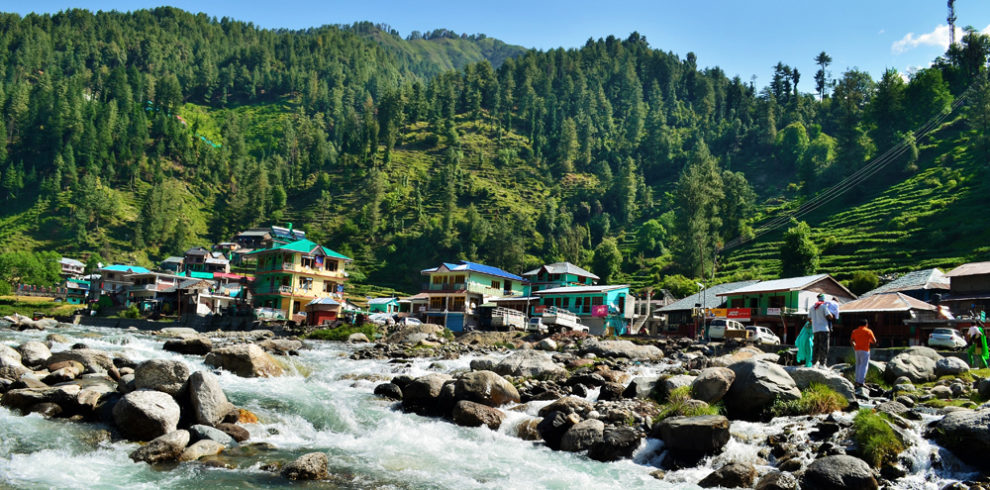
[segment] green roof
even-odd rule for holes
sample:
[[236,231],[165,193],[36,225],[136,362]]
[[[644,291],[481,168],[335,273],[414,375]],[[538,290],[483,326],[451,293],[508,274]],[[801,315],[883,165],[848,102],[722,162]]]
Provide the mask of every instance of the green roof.
[[336,252],[326,247],[321,246],[310,240],[306,239],[302,239],[286,244],[277,245],[267,249],[259,250],[250,253],[249,255],[259,254],[274,251],[287,251],[305,253],[309,253],[319,247],[325,255],[329,257],[350,261],[352,259],[342,254]]
[[185,276],[200,279],[206,279],[210,280],[214,279],[214,273],[210,272],[186,271]]

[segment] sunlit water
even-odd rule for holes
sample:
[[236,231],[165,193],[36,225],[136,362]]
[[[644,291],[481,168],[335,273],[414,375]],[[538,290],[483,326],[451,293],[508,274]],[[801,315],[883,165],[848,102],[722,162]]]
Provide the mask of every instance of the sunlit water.
[[[453,373],[469,370],[470,356],[454,360],[415,360],[401,364],[348,358],[352,347],[337,343],[316,343],[292,359],[293,374],[277,378],[241,378],[226,372],[216,372],[230,401],[257,414],[261,422],[244,426],[251,434],[250,442],[271,443],[276,450],[233,450],[223,457],[231,469],[188,463],[157,468],[130,460],[128,455],[138,444],[97,438],[102,425],[19,415],[0,407],[0,487],[33,488],[201,488],[206,487],[249,488],[296,485],[263,468],[272,462],[286,462],[311,451],[328,453],[333,480],[307,485],[338,488],[453,489],[480,488],[697,488],[695,483],[726,461],[753,462],[761,475],[772,470],[771,463],[758,456],[767,435],[781,432],[789,420],[780,418],[768,424],[733,422],[732,438],[721,455],[706,459],[698,467],[669,472],[662,482],[649,475],[663,457],[661,441],[647,439],[631,460],[608,463],[595,462],[580,454],[553,451],[538,443],[524,441],[512,435],[519,424],[534,417],[547,402],[534,402],[507,412],[506,420],[498,431],[460,427],[445,421],[400,412],[394,404],[372,395],[375,385],[398,374],[417,376],[433,372]],[[121,353],[136,362],[154,358],[182,359],[193,371],[207,369],[200,356],[185,356],[161,350],[163,340],[146,334],[110,329],[76,327],[54,330],[92,348]],[[920,437],[920,428],[908,457],[919,464],[914,473],[897,483],[905,488],[937,488],[951,481],[972,475],[943,449],[941,467],[933,469],[928,456],[939,449]],[[27,340],[43,340],[49,332],[17,332],[0,329],[0,341],[14,347]],[[659,367],[638,366],[636,374],[654,374]],[[72,344],[55,344],[51,351],[67,350]],[[597,398],[597,390],[590,390],[589,401]]]

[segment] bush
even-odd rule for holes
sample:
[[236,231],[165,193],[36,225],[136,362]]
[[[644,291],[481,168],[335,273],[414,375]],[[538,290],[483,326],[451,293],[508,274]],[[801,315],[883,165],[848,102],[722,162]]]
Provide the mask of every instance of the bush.
[[691,400],[691,386],[684,386],[673,390],[668,396],[667,403],[661,405],[659,414],[654,419],[654,423],[669,417],[680,416],[690,417],[708,415],[718,415],[723,412],[721,404],[708,405],[692,404],[686,403]]
[[362,333],[370,340],[374,340],[377,330],[377,326],[371,323],[367,323],[360,326],[346,324],[334,329],[319,329],[304,335],[303,338],[307,339],[337,341],[346,341],[351,334],[356,333]]
[[137,319],[141,317],[140,311],[137,306],[137,305],[133,304],[120,314],[124,318],[133,319]]
[[905,448],[903,443],[888,423],[885,414],[875,413],[869,409],[861,409],[854,418],[852,432],[853,440],[858,444],[862,459],[877,468],[881,467],[885,462],[895,462],[898,456]]
[[826,414],[846,408],[849,404],[845,397],[837,393],[830,388],[821,384],[813,383],[801,393],[801,399],[788,401],[777,400],[770,410],[773,416],[786,416],[805,415]]

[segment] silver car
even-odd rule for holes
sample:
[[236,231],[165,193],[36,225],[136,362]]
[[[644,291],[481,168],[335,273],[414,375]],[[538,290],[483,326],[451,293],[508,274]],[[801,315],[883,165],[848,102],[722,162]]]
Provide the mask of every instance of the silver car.
[[955,350],[964,348],[967,344],[966,340],[964,339],[959,331],[951,328],[935,328],[929,336],[928,343],[929,347],[940,347]]
[[751,337],[757,344],[779,345],[781,341],[779,337],[766,327],[760,326],[748,326],[745,328],[751,332]]

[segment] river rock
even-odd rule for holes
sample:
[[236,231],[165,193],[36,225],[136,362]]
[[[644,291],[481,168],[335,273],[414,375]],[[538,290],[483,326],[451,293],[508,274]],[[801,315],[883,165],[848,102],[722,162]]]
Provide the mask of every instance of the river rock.
[[160,330],[158,332],[159,335],[168,337],[177,338],[184,338],[198,336],[199,334],[196,330],[191,328],[185,327],[168,327]]
[[655,376],[640,376],[634,378],[626,388],[623,394],[624,397],[629,398],[639,398],[644,399],[652,397],[654,391],[656,387],[659,377]]
[[210,352],[213,346],[210,338],[202,335],[193,335],[182,338],[169,340],[164,343],[163,350],[184,354],[195,355],[204,355]]
[[37,378],[34,374],[29,372],[22,375],[11,386],[12,389],[29,388],[47,388],[56,383],[47,383]]
[[609,426],[605,428],[603,435],[602,440],[592,445],[588,453],[589,458],[599,461],[606,462],[615,461],[620,459],[631,458],[634,451],[639,447],[641,441],[641,437],[634,428],[624,426],[618,427]]
[[735,363],[746,360],[765,354],[763,351],[754,347],[743,347],[734,352],[710,359],[710,365],[717,367],[727,367]]
[[37,367],[43,365],[51,355],[51,351],[44,343],[36,341],[28,341],[18,347],[21,357],[21,363],[28,367]]
[[6,379],[14,382],[24,375],[32,372],[20,362],[20,356],[15,357],[6,357],[0,356],[0,378]]
[[53,353],[47,361],[49,366],[64,361],[76,361],[84,366],[84,372],[89,373],[100,373],[105,372],[115,379],[119,379],[119,373],[113,362],[113,358],[107,352],[86,348],[74,349]]
[[755,490],[800,490],[800,485],[797,479],[791,473],[780,471],[774,471],[764,475],[756,484]]
[[329,478],[328,464],[329,463],[327,454],[322,452],[314,452],[303,455],[291,463],[287,464],[282,471],[282,475],[286,478],[292,480],[320,480]]
[[475,371],[462,375],[455,383],[455,400],[466,400],[494,407],[509,403],[516,403],[520,402],[520,396],[516,388],[506,379],[491,371]]
[[810,464],[803,475],[802,488],[810,490],[878,489],[878,484],[868,464],[864,461],[856,457],[845,455],[836,455],[819,458]]
[[190,438],[189,432],[185,430],[174,430],[155,438],[147,444],[130,453],[130,458],[136,462],[143,461],[152,464],[171,461],[178,459],[189,442]]
[[557,411],[551,411],[544,416],[537,426],[537,430],[547,446],[552,449],[559,450],[563,436],[570,428],[580,421],[580,417],[575,414],[568,414]]
[[349,335],[347,341],[349,343],[369,343],[370,341],[365,334],[360,332],[356,332]]
[[886,381],[890,382],[902,376],[906,377],[913,383],[922,383],[932,381],[936,378],[935,372],[936,360],[921,354],[917,355],[905,352],[894,357],[891,361],[887,363],[885,374]]
[[558,345],[555,341],[550,338],[544,338],[537,343],[534,347],[535,349],[552,352],[558,350]]
[[723,488],[751,488],[756,478],[757,474],[755,467],[751,464],[737,462],[733,462],[723,466],[709,474],[698,483],[699,487],[706,488],[720,487]]
[[494,371],[501,375],[529,377],[544,379],[562,377],[567,376],[567,370],[558,364],[554,362],[550,354],[541,351],[531,350],[520,350],[514,352],[500,362],[496,366]]
[[225,415],[235,408],[228,400],[220,385],[219,380],[213,373],[198,371],[188,377],[189,398],[193,414],[193,418],[197,423],[214,426],[222,421]]
[[916,356],[920,356],[928,358],[934,361],[938,361],[944,357],[934,349],[926,346],[912,346],[904,349],[901,353]]
[[460,400],[455,405],[452,411],[452,421],[458,425],[470,427],[477,427],[484,425],[493,430],[498,430],[505,417],[505,413],[497,409],[487,405],[466,400]]
[[443,387],[446,382],[453,379],[450,375],[438,373],[433,373],[415,379],[407,384],[403,389],[403,406],[418,413],[427,414],[432,414],[439,413],[438,406],[438,401]]
[[59,416],[63,411],[62,407],[53,403],[46,402],[44,403],[37,404],[29,408],[28,413],[37,413],[46,418],[51,418]]
[[208,456],[214,456],[219,454],[225,449],[225,445],[210,439],[201,439],[184,449],[179,457],[179,461],[195,461]]
[[721,400],[729,390],[735,378],[735,372],[728,368],[724,367],[711,367],[703,370],[691,383],[691,390],[692,398],[703,401],[710,404]]
[[182,391],[191,372],[188,367],[183,361],[162,359],[153,359],[142,362],[135,369],[135,388],[142,389],[157,390],[177,397]]
[[813,383],[824,385],[843,396],[850,401],[856,400],[855,387],[849,380],[835,372],[828,370],[794,366],[789,366],[784,368],[794,381],[798,388],[802,390],[806,389]]
[[150,390],[139,390],[124,395],[114,407],[112,412],[114,421],[123,435],[130,440],[151,440],[175,430],[180,417],[180,407],[170,395],[162,392]]
[[935,370],[935,374],[939,377],[949,375],[956,376],[970,370],[969,365],[963,360],[957,357],[952,356],[948,357],[944,357],[936,361]]
[[725,416],[717,415],[708,415],[693,417],[668,417],[654,426],[650,436],[663,440],[665,446],[672,454],[676,458],[683,461],[695,461],[707,455],[718,453],[730,439],[730,422]]
[[735,373],[736,377],[724,399],[726,407],[732,415],[747,419],[757,418],[777,400],[787,401],[800,399],[801,394],[794,381],[780,365],[772,364],[762,361],[747,360],[732,364],[729,368]]
[[236,445],[235,439],[225,432],[219,429],[205,425],[199,424],[190,426],[189,430],[192,442],[199,441],[204,439],[208,439],[219,443],[227,447],[231,447]]
[[242,377],[268,377],[281,376],[283,372],[282,368],[277,364],[273,357],[256,344],[240,344],[218,348],[211,351],[204,360],[205,364],[224,369]]
[[[418,325],[404,326],[396,332],[391,335],[386,339],[386,343],[395,344],[417,344],[424,339],[437,339],[442,338],[445,328],[441,326],[433,324],[422,324]],[[422,336],[417,334],[426,334]]]
[[673,391],[679,388],[688,387],[692,384],[695,379],[695,376],[680,374],[660,378],[658,385],[662,398],[667,399]]
[[947,386],[938,385],[931,388],[929,392],[933,396],[938,399],[942,399],[943,400],[953,398],[953,393],[951,388]]
[[233,439],[238,443],[244,442],[250,438],[250,434],[248,430],[242,427],[232,423],[221,423],[216,425],[216,429],[222,431]]
[[471,370],[479,371],[484,370],[494,371],[495,367],[499,362],[498,360],[490,357],[484,357],[471,360],[469,365]]
[[376,386],[374,390],[374,395],[395,400],[401,400],[403,395],[401,390],[398,385],[391,383],[382,383]]
[[294,355],[298,354],[298,351],[303,349],[304,345],[301,341],[293,339],[278,338],[274,339],[267,339],[256,343],[265,350],[273,354],[284,355]]
[[933,434],[934,438],[938,444],[955,454],[959,459],[984,471],[990,471],[990,460],[985,456],[990,453],[990,408],[983,408],[979,410],[963,410],[950,412],[942,419],[935,423]]
[[593,337],[590,337],[581,344],[581,353],[586,354],[590,353],[603,358],[626,358],[636,361],[656,361],[662,359],[664,356],[663,352],[657,347],[652,345],[639,345],[627,340],[599,340]]
[[545,417],[554,410],[565,414],[573,414],[584,415],[592,411],[594,407],[592,403],[582,398],[568,396],[561,398],[542,408],[538,412],[541,417]]
[[603,440],[605,425],[602,421],[594,419],[584,420],[569,428],[561,438],[560,449],[564,451],[575,452],[582,451],[590,448]]
[[601,386],[598,397],[598,401],[617,401],[623,399],[623,392],[627,388],[620,383],[608,382]]
[[25,412],[29,410],[32,406],[42,403],[53,403],[59,405],[70,405],[74,403],[81,389],[78,385],[65,385],[47,388],[32,388],[12,389],[6,392],[0,400],[0,405]]

